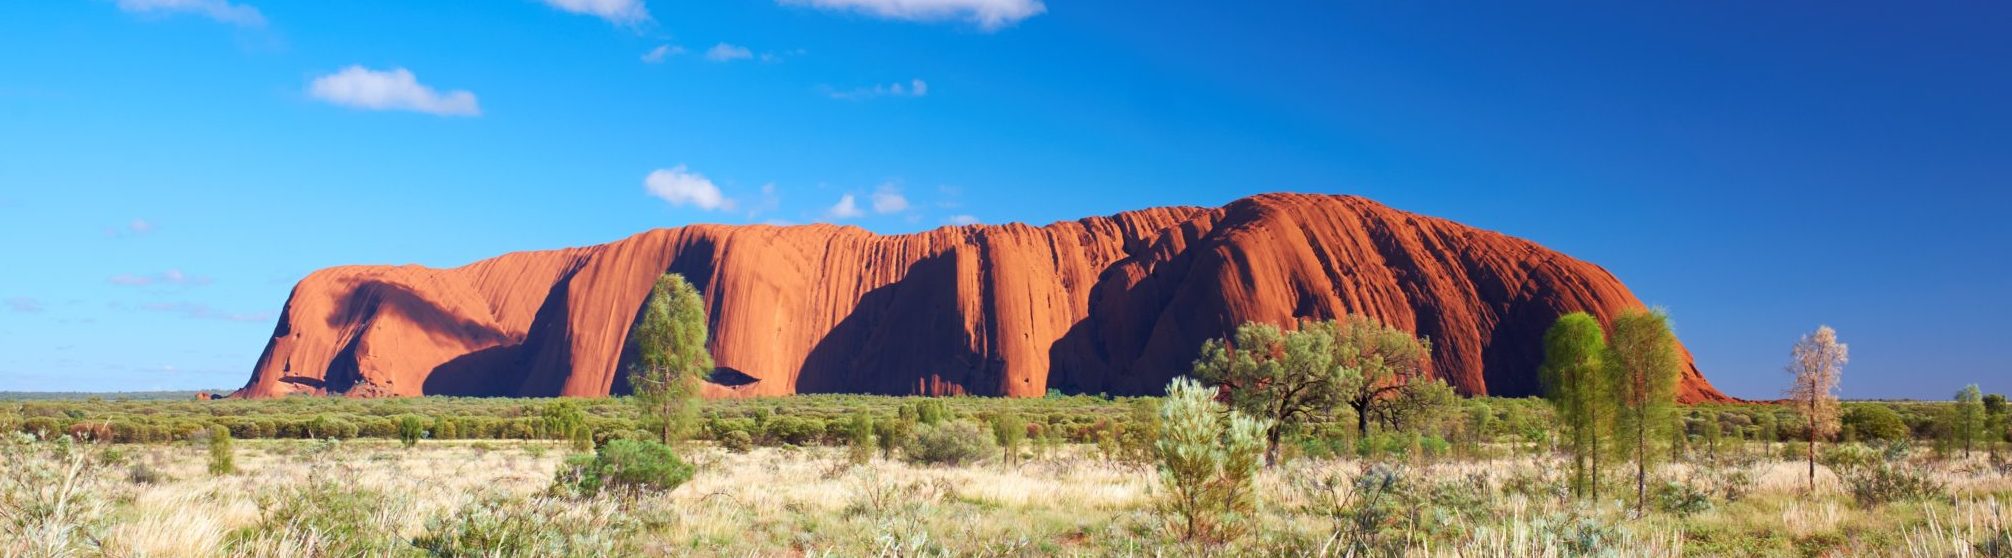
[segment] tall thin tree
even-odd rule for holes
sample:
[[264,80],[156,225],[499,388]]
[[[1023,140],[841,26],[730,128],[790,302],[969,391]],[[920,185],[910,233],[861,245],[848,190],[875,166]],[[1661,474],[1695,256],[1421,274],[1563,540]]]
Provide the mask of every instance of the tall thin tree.
[[1676,421],[1674,412],[1676,386],[1682,363],[1666,313],[1660,310],[1629,309],[1623,311],[1613,319],[1607,352],[1601,363],[1607,372],[1611,394],[1618,406],[1617,423],[1635,463],[1637,487],[1636,514],[1640,516],[1646,512],[1646,495],[1647,474],[1658,454],[1653,447]]
[[1955,397],[1956,407],[1956,417],[1955,432],[1963,447],[1964,457],[1969,458],[1976,442],[1982,437],[1986,427],[1986,410],[1983,404],[1983,395],[1976,384],[1970,384],[1958,392]]
[[1848,346],[1837,339],[1836,332],[1825,324],[1812,333],[1802,337],[1793,347],[1791,361],[1787,369],[1793,376],[1793,383],[1787,394],[1804,416],[1806,422],[1808,477],[1809,491],[1815,491],[1816,444],[1818,440],[1835,434],[1839,427],[1839,409],[1835,394],[1844,365],[1848,362]]
[[1604,334],[1597,319],[1584,312],[1575,312],[1561,317],[1548,329],[1544,337],[1545,360],[1539,372],[1546,394],[1563,424],[1573,456],[1574,479],[1573,492],[1580,497],[1599,498],[1600,460],[1603,443],[1610,435],[1615,410],[1600,360],[1606,348]]
[[697,421],[702,382],[713,371],[714,363],[707,347],[707,318],[704,301],[695,288],[680,275],[666,274],[657,280],[643,310],[641,318],[633,330],[630,341],[637,355],[629,377],[634,397],[648,423],[656,429],[663,443],[670,444],[685,435]]

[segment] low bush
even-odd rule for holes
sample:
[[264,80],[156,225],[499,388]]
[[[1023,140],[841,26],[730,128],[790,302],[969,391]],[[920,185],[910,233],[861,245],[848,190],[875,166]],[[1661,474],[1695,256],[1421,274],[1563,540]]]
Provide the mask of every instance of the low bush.
[[1689,483],[1673,481],[1666,481],[1655,488],[1652,498],[1658,510],[1683,516],[1711,511],[1713,504],[1707,492]]
[[1947,498],[1944,485],[1940,482],[1909,468],[1883,464],[1876,466],[1858,468],[1840,475],[1848,491],[1860,506],[1869,508],[1900,501],[1914,501]]
[[614,440],[591,455],[582,454],[569,457],[559,469],[554,487],[557,491],[577,496],[588,496],[607,491],[628,494],[643,492],[673,490],[689,480],[694,472],[694,467],[680,458],[670,447],[657,442],[645,440]]
[[920,426],[903,451],[905,459],[914,463],[955,466],[979,462],[994,453],[996,449],[991,433],[975,423],[967,421],[952,421],[930,426]]
[[739,430],[730,430],[719,435],[718,440],[721,446],[728,451],[734,453],[745,453],[751,450],[755,446],[753,438],[747,431]]

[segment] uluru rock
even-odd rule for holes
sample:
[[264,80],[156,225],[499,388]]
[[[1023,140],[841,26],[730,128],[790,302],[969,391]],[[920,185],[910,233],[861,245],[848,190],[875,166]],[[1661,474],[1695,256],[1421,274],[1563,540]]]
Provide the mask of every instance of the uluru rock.
[[[1053,389],[1074,393],[1151,394],[1188,369],[1201,343],[1252,319],[1280,323],[1364,313],[1431,339],[1434,372],[1463,393],[1517,396],[1537,394],[1542,333],[1559,315],[1584,309],[1604,320],[1641,302],[1608,272],[1531,242],[1346,196],[1269,194],[1239,200],[1220,208],[1157,208],[1034,227],[1020,224],[949,227],[908,235],[879,235],[851,226],[698,225],[654,230],[597,247],[509,254],[452,269],[350,265],[316,271],[296,285],[253,375],[236,397],[271,397],[299,393],[393,396],[421,395],[602,396],[627,392],[625,342],[655,278],[667,272],[685,275],[706,298],[716,371],[705,392],[714,397],[825,393],[1042,395]],[[1687,354],[1679,395],[1686,402],[1727,400],[1696,371]]]

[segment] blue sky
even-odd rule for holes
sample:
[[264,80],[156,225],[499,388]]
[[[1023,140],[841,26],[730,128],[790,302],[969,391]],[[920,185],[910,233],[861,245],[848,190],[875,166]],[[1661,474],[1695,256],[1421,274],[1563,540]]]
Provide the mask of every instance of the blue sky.
[[1778,395],[1789,347],[1799,334],[1829,323],[1854,350],[1842,387],[1846,397],[1946,398],[1965,382],[2012,392],[2012,338],[1999,323],[2012,312],[2012,183],[2012,10],[1991,3],[1652,3],[1228,2],[1086,3],[1055,0],[493,1],[54,0],[0,3],[0,231],[8,272],[0,275],[0,390],[190,389],[241,386],[292,283],[314,268],[353,263],[456,265],[507,251],[602,243],[650,228],[698,222],[843,222],[893,234],[964,221],[1041,223],[1156,205],[1214,205],[1268,190],[1346,193],[1531,239],[1611,269],[1645,300],[1667,307],[1709,378],[1735,396]]

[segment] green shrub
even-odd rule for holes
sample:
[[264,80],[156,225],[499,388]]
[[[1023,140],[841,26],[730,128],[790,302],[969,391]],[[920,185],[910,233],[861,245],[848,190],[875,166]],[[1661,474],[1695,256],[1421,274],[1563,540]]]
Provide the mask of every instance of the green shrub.
[[779,416],[769,419],[764,427],[767,437],[779,443],[794,445],[810,445],[823,436],[826,427],[822,420],[793,416]]
[[1859,468],[1840,475],[1848,491],[1861,507],[1869,508],[1899,501],[1915,501],[1947,498],[1943,484],[1910,468],[1882,464],[1877,466]]
[[863,413],[856,413],[848,419],[833,423],[841,426],[840,430],[847,449],[848,461],[855,465],[869,463],[876,448],[874,442],[874,427],[872,417]]
[[994,439],[1001,449],[1002,459],[1009,465],[1017,461],[1018,451],[1026,436],[1027,422],[1016,414],[1004,413],[994,417],[991,422],[991,427]]
[[922,426],[916,434],[904,448],[904,459],[914,463],[955,466],[979,462],[994,452],[995,448],[991,435],[976,424],[968,421],[953,421],[931,426]]
[[208,441],[210,458],[208,468],[211,475],[227,475],[232,474],[236,471],[234,463],[234,452],[230,431],[226,428],[218,426],[211,428]]
[[1654,489],[1653,498],[1659,510],[1684,516],[1710,511],[1713,505],[1707,493],[1687,483],[1672,481],[1667,481]]
[[420,417],[408,415],[400,418],[397,424],[397,435],[403,446],[409,448],[415,446],[426,434],[423,421]]
[[719,436],[719,443],[723,448],[732,453],[745,453],[751,450],[755,445],[752,437],[748,432],[740,430],[730,430]]
[[594,455],[572,455],[561,465],[554,487],[575,495],[586,496],[606,491],[629,493],[672,490],[689,480],[694,472],[694,467],[684,461],[669,447],[658,442],[647,440],[614,440],[603,446]]
[[[595,558],[603,556],[634,555],[638,550],[620,532],[633,528],[634,521],[625,514],[567,514],[564,509],[575,504],[560,504],[547,500],[521,500],[485,497],[466,504],[449,515],[430,518],[423,534],[413,539],[412,545],[434,557],[534,557]],[[583,517],[601,517],[614,524],[582,524]]]

